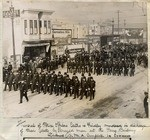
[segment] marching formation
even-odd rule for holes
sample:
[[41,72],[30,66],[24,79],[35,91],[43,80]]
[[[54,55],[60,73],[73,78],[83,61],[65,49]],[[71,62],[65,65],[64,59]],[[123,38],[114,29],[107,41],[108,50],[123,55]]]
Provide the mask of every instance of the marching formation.
[[121,44],[117,45],[117,44],[112,47],[108,46],[101,48],[101,50],[100,51],[96,50],[91,53],[88,53],[84,51],[81,52],[76,54],[74,59],[69,59],[67,62],[67,72],[77,72],[81,73],[82,72],[93,73],[99,75],[103,74],[103,75],[107,74],[108,75],[115,75],[134,76],[135,70],[135,64],[136,62],[138,66],[139,65],[142,63],[143,63],[144,67],[147,67],[148,61],[148,59],[145,53],[147,51],[147,47],[145,46],[137,46],[129,44],[130,45]]
[[35,72],[33,75],[31,71],[30,71],[27,73],[26,71],[20,72],[19,72],[15,74],[11,71],[9,75],[7,73],[6,75],[5,82],[5,86],[4,91],[6,91],[8,85],[9,91],[11,91],[13,87],[14,91],[17,91],[19,88],[20,90],[20,103],[22,103],[22,99],[24,95],[28,102],[28,99],[27,94],[28,90],[31,90],[32,93],[37,92],[39,95],[42,91],[45,95],[47,93],[51,95],[54,94],[57,96],[65,94],[64,95],[66,96],[64,97],[73,96],[75,97],[72,99],[79,98],[80,98],[80,100],[85,96],[86,98],[90,97],[89,101],[90,100],[94,99],[95,95],[95,84],[96,84],[93,78],[89,72],[89,77],[85,77],[84,74],[82,74],[81,79],[78,78],[75,73],[73,74],[72,78],[65,72],[63,76],[60,71],[56,75],[55,71],[49,72],[43,72],[41,73]]
[[[122,76],[120,75],[129,76],[134,76],[136,65],[135,67],[135,63],[138,65],[144,64],[144,67],[147,67],[148,60],[145,53],[147,50],[146,46],[138,47],[133,45],[125,46],[123,44],[119,45],[114,45],[113,47],[107,46],[101,48],[100,51],[95,50],[91,53],[87,53],[84,49],[82,52],[76,54],[74,58],[70,58],[68,53],[61,56],[57,56],[51,60],[47,57],[41,59],[33,60],[26,59],[25,63],[20,65],[17,71],[13,71],[11,63],[8,64],[7,68],[3,67],[3,81],[5,84],[4,91],[6,91],[8,86],[9,92],[13,89],[15,91],[20,90],[20,103],[22,103],[23,95],[28,102],[27,92],[30,90],[33,94],[35,92],[40,94],[41,92],[50,94],[54,94],[57,96],[64,94],[65,97],[72,96],[75,98],[80,98],[81,100],[84,96],[90,100],[94,99],[95,95],[95,89],[96,83],[91,75],[91,73],[98,75],[113,75]],[[67,71],[63,75],[61,72],[55,73],[55,71],[59,66],[63,68],[67,61]],[[81,73],[81,80],[76,76],[76,72]],[[88,73],[89,75],[88,77],[84,77],[84,73]],[[74,74],[71,78],[69,75],[70,72]]]

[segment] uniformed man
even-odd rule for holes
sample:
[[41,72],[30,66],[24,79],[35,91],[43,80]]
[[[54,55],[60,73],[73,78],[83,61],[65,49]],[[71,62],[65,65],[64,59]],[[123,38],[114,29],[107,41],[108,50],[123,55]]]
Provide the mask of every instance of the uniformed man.
[[53,75],[53,85],[54,83],[53,90],[54,92],[57,96],[57,76],[54,70]]
[[91,61],[89,61],[89,72],[92,73],[93,71],[93,62]]
[[29,100],[27,96],[27,91],[28,93],[26,81],[22,81],[21,83],[20,90],[20,103],[22,103],[23,96],[24,97],[25,97],[28,103]]
[[60,95],[58,94],[62,95],[63,90],[62,85],[63,87],[62,83],[63,85],[63,76],[59,70],[57,78],[57,95],[56,96]]
[[71,84],[71,80],[68,74],[66,77],[65,83],[66,83],[65,89],[65,93],[66,93],[65,97],[68,97],[68,93],[70,93],[71,96],[71,89],[70,91]]
[[77,77],[74,82],[74,87],[73,92],[74,90],[73,94],[74,92],[74,98],[72,99],[75,99],[79,97],[79,87],[80,83]]
[[107,74],[107,66],[108,68],[107,64],[106,60],[103,64],[103,75]]
[[12,70],[12,65],[9,61],[8,70],[9,74]]
[[75,72],[72,77],[72,81],[74,86],[75,79],[79,78],[75,75],[77,74]]
[[85,78],[84,74],[82,74],[81,81],[81,89],[80,100],[82,100],[83,96],[86,95],[86,90],[87,86],[86,77]]
[[94,63],[94,74],[97,73],[98,75],[98,62],[96,60]]
[[50,90],[50,94],[51,96],[54,91],[54,77],[55,71],[53,71],[51,75],[51,84],[50,82],[51,86]]
[[38,73],[37,72],[33,75],[32,82],[31,91],[33,94],[35,89],[38,90],[38,86],[39,88],[38,83]]
[[15,76],[14,74],[13,85],[14,91],[17,91],[19,86],[19,81],[20,77],[18,72]]
[[119,70],[118,75],[121,75],[123,71],[123,62],[121,60],[118,65],[119,65]]
[[129,66],[129,64],[127,60],[126,60],[124,64],[124,76],[128,76]]
[[89,94],[90,98],[90,101],[95,98],[95,82],[92,76],[90,84],[90,96]]
[[48,80],[49,78],[48,87],[48,93],[51,93],[51,88],[52,76],[51,78],[52,74],[49,70],[48,72]]
[[135,70],[135,65],[133,61],[130,65],[130,76],[134,76]]
[[108,75],[111,75],[112,74],[112,70],[113,64],[111,60],[109,60],[108,64],[108,68],[107,72],[108,70]]
[[4,91],[6,91],[7,87],[8,86],[9,86],[8,82],[9,78],[9,74],[7,73],[6,73],[5,78],[5,84]]
[[31,90],[33,82],[33,76],[32,71],[29,71],[29,81],[28,80],[27,83],[28,86],[28,82],[31,82],[29,84],[29,88],[27,88]]
[[44,71],[41,75],[41,80],[42,84],[41,87],[41,91],[43,91],[44,93],[45,87],[45,75]]
[[64,72],[63,80],[62,87],[63,85],[62,89],[65,94],[66,92],[66,84],[67,74],[68,73]]
[[14,73],[12,72],[11,71],[9,77],[8,81],[9,91],[11,91],[13,82],[14,77]]
[[87,84],[88,87],[90,85],[91,77],[92,79],[91,73],[88,74],[87,82],[88,86]]
[[30,70],[28,74],[27,72],[26,81],[28,90],[31,88],[30,83],[32,79],[31,76],[31,72]]
[[45,83],[44,88],[44,94],[46,94],[48,90],[48,85],[50,80],[49,77],[48,73],[46,72],[44,80],[44,85]]

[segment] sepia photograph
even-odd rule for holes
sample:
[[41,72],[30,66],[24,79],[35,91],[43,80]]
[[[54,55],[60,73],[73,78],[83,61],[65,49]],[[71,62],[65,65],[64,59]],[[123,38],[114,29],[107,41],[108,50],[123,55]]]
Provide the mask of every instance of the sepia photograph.
[[55,1],[49,0],[45,1],[35,0],[30,1],[26,0],[7,0],[2,3],[3,9],[2,28],[2,34],[3,86],[2,101],[3,107],[3,116],[6,117],[63,119],[114,119],[137,118],[144,119],[149,117],[148,110],[148,99],[149,93],[148,84],[148,55],[147,2],[104,2],[92,1],[88,2],[84,1]]

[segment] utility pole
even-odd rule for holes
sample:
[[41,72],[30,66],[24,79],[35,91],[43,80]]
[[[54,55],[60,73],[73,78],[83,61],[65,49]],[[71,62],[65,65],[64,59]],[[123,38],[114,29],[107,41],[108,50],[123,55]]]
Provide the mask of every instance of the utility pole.
[[119,10],[117,11],[118,17],[118,36],[119,34],[119,27],[120,17],[119,13],[120,15],[120,11]]
[[94,30],[93,31],[95,36],[95,20],[93,20],[93,26]]
[[15,42],[14,27],[14,20],[16,17],[20,17],[20,10],[14,10],[14,8],[12,4],[12,1],[11,3],[11,8],[10,6],[9,11],[3,11],[3,18],[10,18],[11,19],[12,29],[12,38],[13,52],[13,63],[15,69],[16,67],[16,59],[15,46]]
[[114,36],[114,17],[112,20],[112,44],[113,46]]
[[89,35],[89,22],[88,24],[88,53],[90,53],[90,48]]
[[124,43],[126,39],[125,32],[126,24],[126,20],[124,18]]

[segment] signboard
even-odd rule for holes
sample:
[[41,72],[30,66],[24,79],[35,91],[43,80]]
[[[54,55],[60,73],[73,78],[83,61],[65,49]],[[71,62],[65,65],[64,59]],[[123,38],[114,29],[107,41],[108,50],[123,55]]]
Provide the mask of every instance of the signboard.
[[[143,34],[144,32],[143,28],[120,28],[119,33],[121,36],[121,38],[125,38],[124,37],[128,39],[136,39],[143,38]],[[116,28],[115,27],[114,34],[118,34],[118,29]]]
[[143,38],[143,29],[136,28],[134,29],[135,28],[131,28],[129,29],[125,29],[125,34],[126,38],[133,39]]
[[88,38],[72,38],[72,43],[87,43],[88,42]]
[[7,18],[16,17],[20,17],[20,10],[11,10],[9,11],[3,11],[3,18]]
[[54,38],[54,45],[64,45],[71,44],[72,30],[70,29],[52,29],[52,31]]

